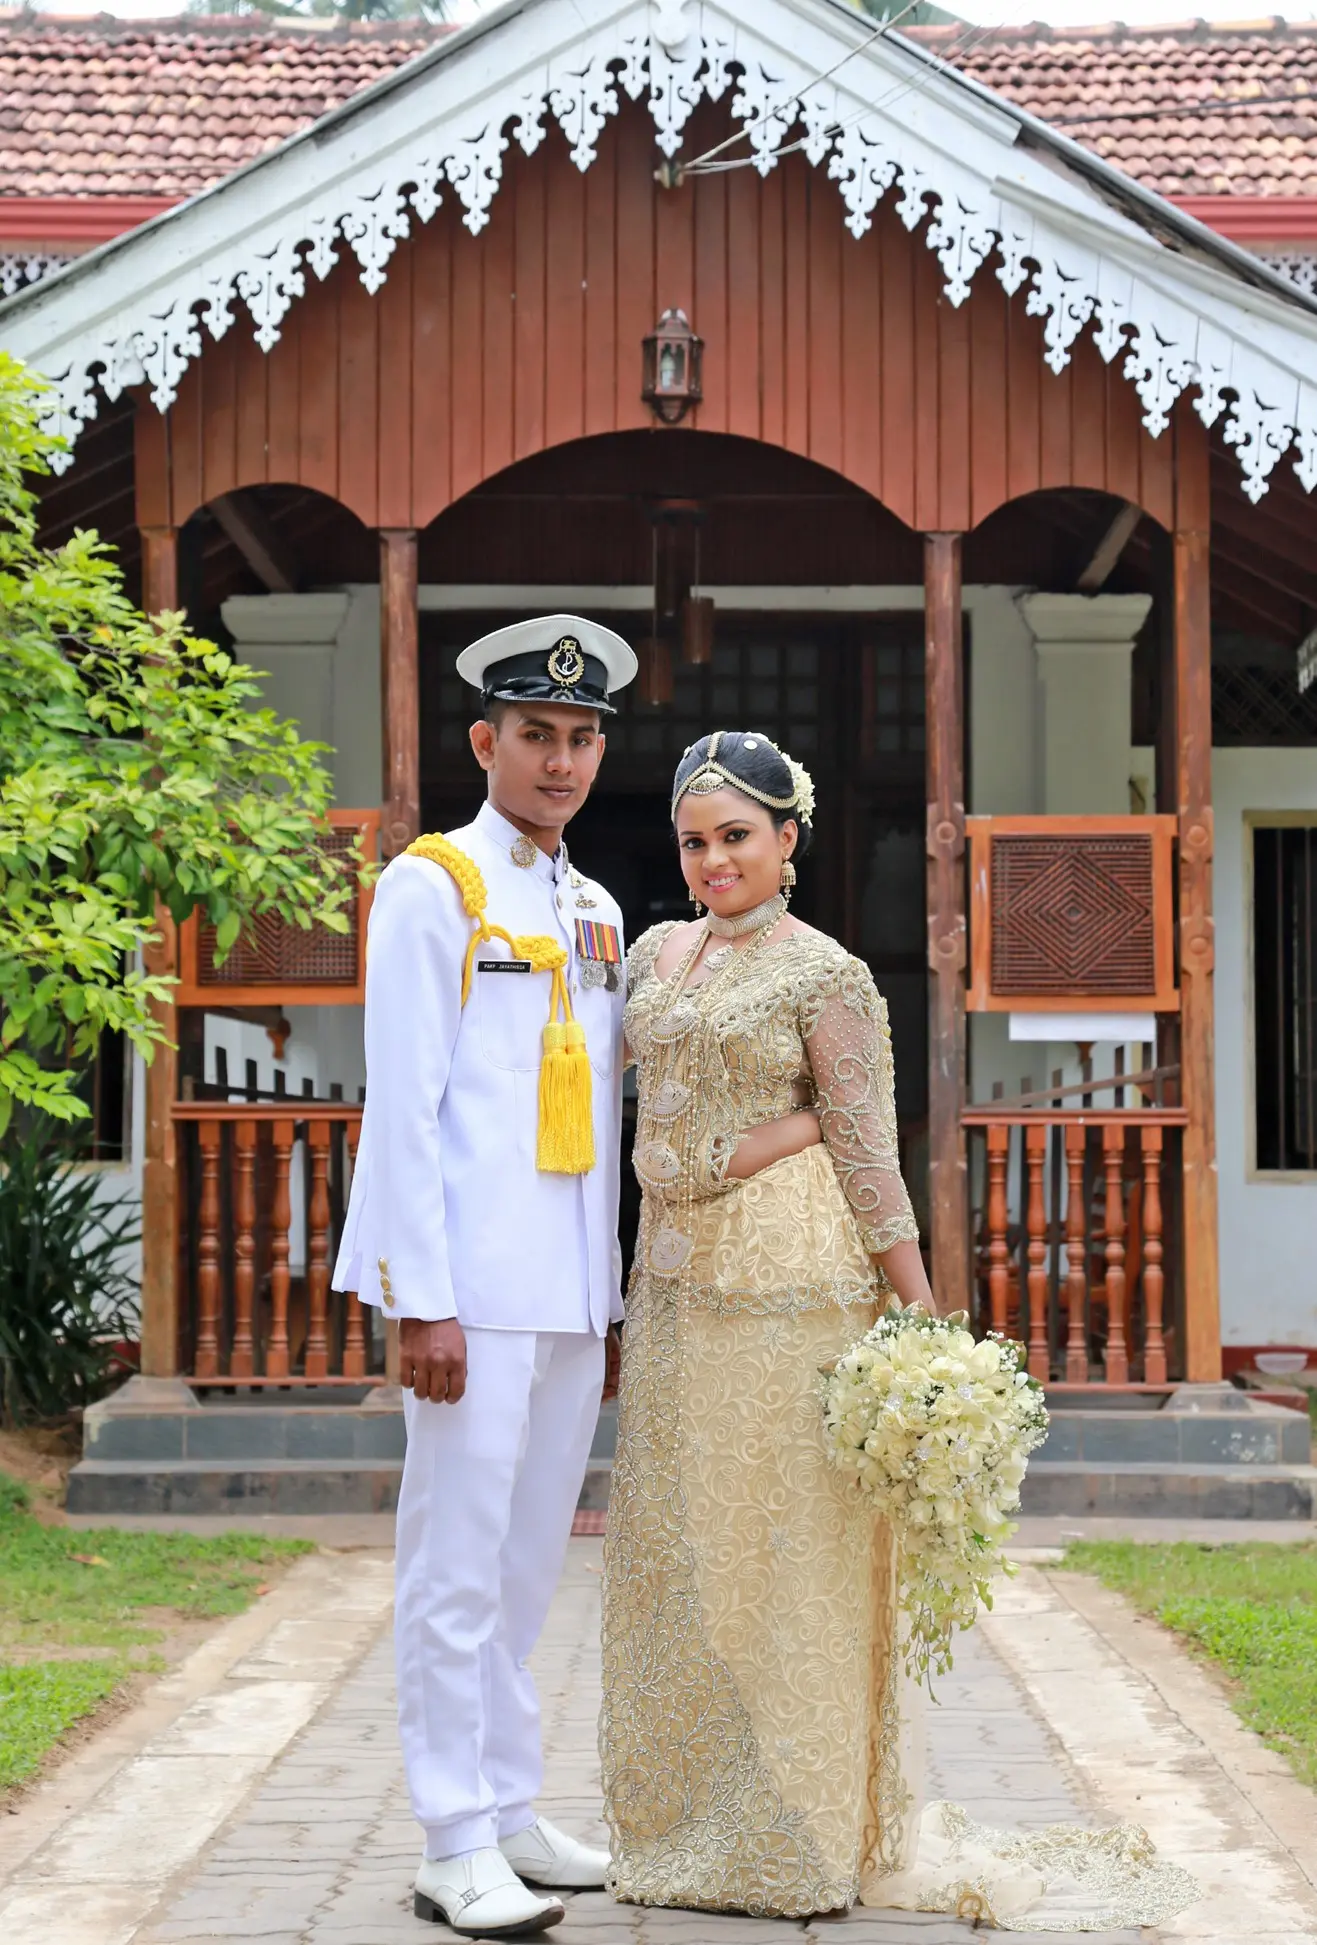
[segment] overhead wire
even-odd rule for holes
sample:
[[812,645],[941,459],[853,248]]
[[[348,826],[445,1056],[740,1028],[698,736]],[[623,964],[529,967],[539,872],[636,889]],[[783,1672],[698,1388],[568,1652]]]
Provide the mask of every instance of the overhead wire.
[[799,102],[802,95],[832,77],[848,62],[890,31],[918,7],[920,0],[907,0],[907,4],[896,14],[881,21],[871,34],[843,54],[831,67],[812,77],[809,82],[785,95],[779,102],[743,124],[723,141],[681,167],[682,176],[698,171],[740,140],[748,136],[754,128],[775,118],[785,109]]
[[[944,49],[930,56],[928,67],[918,80],[901,82],[875,102],[862,104],[850,117],[832,123],[825,132],[831,138],[908,95],[921,93],[954,63],[954,57],[972,52],[981,42],[1011,23],[1010,16],[1034,0],[1017,0],[1001,17],[985,23],[963,23]],[[758,158],[753,155],[724,161],[714,160],[757,126],[774,118],[822,82],[832,77],[842,65],[894,27],[913,10],[920,0],[912,0],[900,12],[881,22],[879,28],[822,74],[818,75],[711,149],[679,167],[679,176],[725,172],[733,169],[756,166]],[[774,150],[774,160],[803,150],[808,138],[801,137]]]

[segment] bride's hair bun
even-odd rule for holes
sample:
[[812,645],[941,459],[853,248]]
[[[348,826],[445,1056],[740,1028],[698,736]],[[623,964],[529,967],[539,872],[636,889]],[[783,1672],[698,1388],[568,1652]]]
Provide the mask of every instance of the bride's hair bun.
[[804,768],[783,754],[769,737],[759,732],[719,731],[698,740],[685,751],[675,773],[672,803],[674,818],[679,800],[692,789],[698,794],[709,794],[720,787],[735,787],[768,811],[776,828],[795,820],[799,830],[798,854],[803,855],[810,843],[814,805],[812,782]]

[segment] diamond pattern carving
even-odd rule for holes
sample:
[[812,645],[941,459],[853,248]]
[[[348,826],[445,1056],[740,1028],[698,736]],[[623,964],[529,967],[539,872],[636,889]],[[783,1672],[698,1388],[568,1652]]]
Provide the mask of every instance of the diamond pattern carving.
[[1153,845],[1150,836],[1063,835],[1030,837],[994,836],[991,857],[992,987],[995,994],[1022,998],[1047,996],[1144,997],[1155,991]]
[[[349,930],[341,934],[317,925],[307,929],[288,924],[275,913],[257,917],[250,933],[239,940],[221,966],[215,965],[216,928],[203,923],[198,929],[197,972],[199,985],[211,990],[247,986],[355,986],[359,975],[358,935],[361,912],[359,900],[348,906]],[[322,848],[347,862],[352,855],[356,832],[339,828],[321,838]]]

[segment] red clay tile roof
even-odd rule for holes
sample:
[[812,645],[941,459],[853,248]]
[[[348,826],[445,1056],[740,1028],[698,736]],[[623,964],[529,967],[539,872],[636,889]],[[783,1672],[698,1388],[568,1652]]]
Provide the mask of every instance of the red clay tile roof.
[[[187,196],[215,181],[414,56],[447,29],[413,21],[325,28],[194,17],[139,22],[34,15],[0,8],[0,195],[8,197]],[[949,27],[915,29],[912,37],[1166,196],[1317,196],[1317,24],[1267,21],[1235,26],[1049,28],[1039,25],[994,31]]]
[[412,58],[446,30],[415,20],[317,30],[241,19],[124,21],[27,15],[0,10],[0,194],[8,196],[168,196],[181,199],[213,183]]
[[1288,23],[1277,19],[1230,25],[1195,22],[1164,26],[1055,29],[1038,24],[986,33],[952,27],[914,29],[909,37],[944,56],[988,87],[1079,141],[1150,189],[1171,198],[1226,194],[1244,197],[1317,195],[1317,23]]

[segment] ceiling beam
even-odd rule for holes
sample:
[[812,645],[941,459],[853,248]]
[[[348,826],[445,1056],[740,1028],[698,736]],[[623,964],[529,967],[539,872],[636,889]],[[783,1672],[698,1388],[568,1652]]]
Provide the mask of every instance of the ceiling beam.
[[1247,542],[1218,523],[1211,534],[1211,554],[1233,573],[1243,573],[1255,581],[1263,583],[1285,599],[1306,608],[1317,608],[1317,575],[1310,568],[1302,568],[1278,557],[1268,548]]
[[1098,593],[1112,573],[1142,517],[1142,509],[1127,501],[1115,514],[1088,563],[1079,576],[1076,584],[1078,591],[1090,594]]
[[1294,647],[1307,630],[1306,610],[1292,597],[1282,600],[1271,586],[1238,564],[1220,562],[1220,555],[1213,565],[1212,582],[1213,611],[1223,616],[1227,608],[1233,612],[1243,632],[1265,632],[1282,645]]
[[208,502],[208,511],[269,593],[296,593],[298,582],[297,566],[279,531],[250,494],[236,490]]

